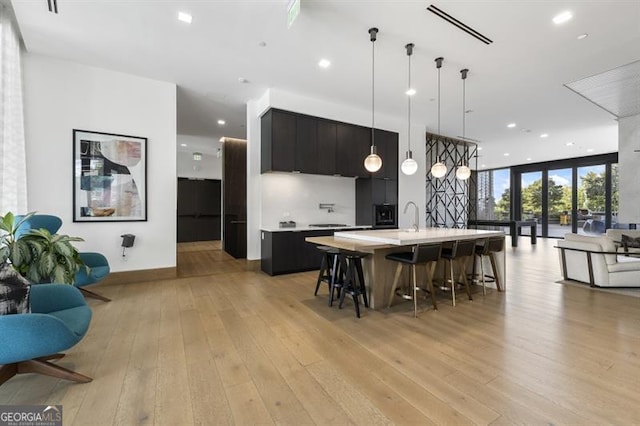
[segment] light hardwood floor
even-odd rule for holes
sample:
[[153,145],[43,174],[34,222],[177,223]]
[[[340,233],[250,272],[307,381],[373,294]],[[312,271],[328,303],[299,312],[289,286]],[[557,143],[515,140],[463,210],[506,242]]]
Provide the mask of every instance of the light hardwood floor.
[[98,290],[114,302],[89,301],[95,313],[89,334],[58,363],[94,377],[90,384],[76,384],[37,375],[20,375],[0,387],[0,404],[63,404],[65,425],[207,424],[493,424],[640,424],[640,299],[556,283],[560,276],[553,240],[540,239],[537,248],[523,240],[518,250],[507,249],[508,292],[489,291],[485,297],[477,289],[472,303],[461,291],[455,309],[442,294],[438,311],[433,311],[426,302],[418,319],[414,319],[411,302],[398,303],[389,311],[365,311],[358,321],[349,301],[343,310],[327,307],[326,287],[314,298],[315,272],[271,278],[209,246],[183,247],[179,252],[178,280],[104,286]]

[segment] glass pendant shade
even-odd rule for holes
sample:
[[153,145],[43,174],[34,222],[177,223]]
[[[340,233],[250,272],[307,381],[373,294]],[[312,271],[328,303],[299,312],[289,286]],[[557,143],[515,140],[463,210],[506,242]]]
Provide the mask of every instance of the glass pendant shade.
[[401,163],[401,170],[403,174],[407,175],[411,175],[415,174],[418,168],[418,164],[417,163],[412,157],[412,153],[411,151],[407,151],[406,155],[406,159]]
[[461,180],[465,180],[469,178],[471,174],[471,171],[469,167],[465,165],[464,165],[457,168],[456,173],[456,177]]
[[372,173],[376,172],[380,169],[382,165],[382,161],[381,157],[377,155],[375,147],[371,146],[371,154],[366,157],[364,161],[364,166],[366,170]]
[[447,168],[445,164],[439,161],[433,165],[431,169],[431,172],[434,177],[439,178],[445,176],[447,172]]

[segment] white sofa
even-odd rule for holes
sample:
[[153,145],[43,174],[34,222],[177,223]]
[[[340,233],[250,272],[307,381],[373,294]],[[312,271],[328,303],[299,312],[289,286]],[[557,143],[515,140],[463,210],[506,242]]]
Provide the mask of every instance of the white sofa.
[[557,246],[559,250],[559,259],[564,279],[576,280],[600,287],[640,287],[640,251],[633,249],[629,249],[629,255],[625,255],[624,250],[616,243],[620,241],[622,233],[633,237],[640,237],[640,230],[608,230],[605,236],[588,236],[573,234],[566,234],[564,240],[559,240]]

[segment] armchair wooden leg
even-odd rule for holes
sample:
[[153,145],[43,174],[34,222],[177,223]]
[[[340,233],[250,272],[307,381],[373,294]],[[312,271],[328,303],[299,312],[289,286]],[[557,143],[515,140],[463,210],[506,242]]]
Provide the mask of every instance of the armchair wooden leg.
[[37,358],[37,360],[42,361],[57,360],[62,358],[66,355],[62,353],[57,353],[59,354],[55,354]]
[[80,287],[78,287],[81,292],[87,297],[95,298],[104,302],[109,302],[112,300],[103,296],[85,289]]
[[36,373],[81,383],[91,382],[92,378],[46,361],[42,361],[37,359],[21,362],[17,364],[17,371],[19,374],[24,373]]
[[36,359],[0,366],[0,386],[17,374],[30,373],[36,373],[81,383],[91,382],[92,378],[51,363],[46,359],[61,359],[65,354],[56,354],[49,356],[43,357]]
[[0,385],[1,385],[10,379],[18,373],[17,368],[17,364],[7,364],[9,365],[4,365],[0,367]]

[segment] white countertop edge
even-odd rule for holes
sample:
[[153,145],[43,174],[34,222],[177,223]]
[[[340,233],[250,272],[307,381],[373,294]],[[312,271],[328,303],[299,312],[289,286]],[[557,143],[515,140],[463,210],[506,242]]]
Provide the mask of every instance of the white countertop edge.
[[333,237],[340,238],[354,239],[361,241],[386,244],[402,246],[426,243],[433,243],[460,240],[479,239],[494,236],[505,236],[504,231],[497,231],[464,229],[426,228],[428,229],[422,229],[417,233],[412,231],[400,230],[375,230],[344,232],[336,232]]
[[284,232],[307,231],[335,230],[364,229],[372,229],[372,226],[365,226],[350,225],[343,227],[319,227],[301,226],[297,226],[293,228],[276,228],[262,227],[260,231],[271,232]]

